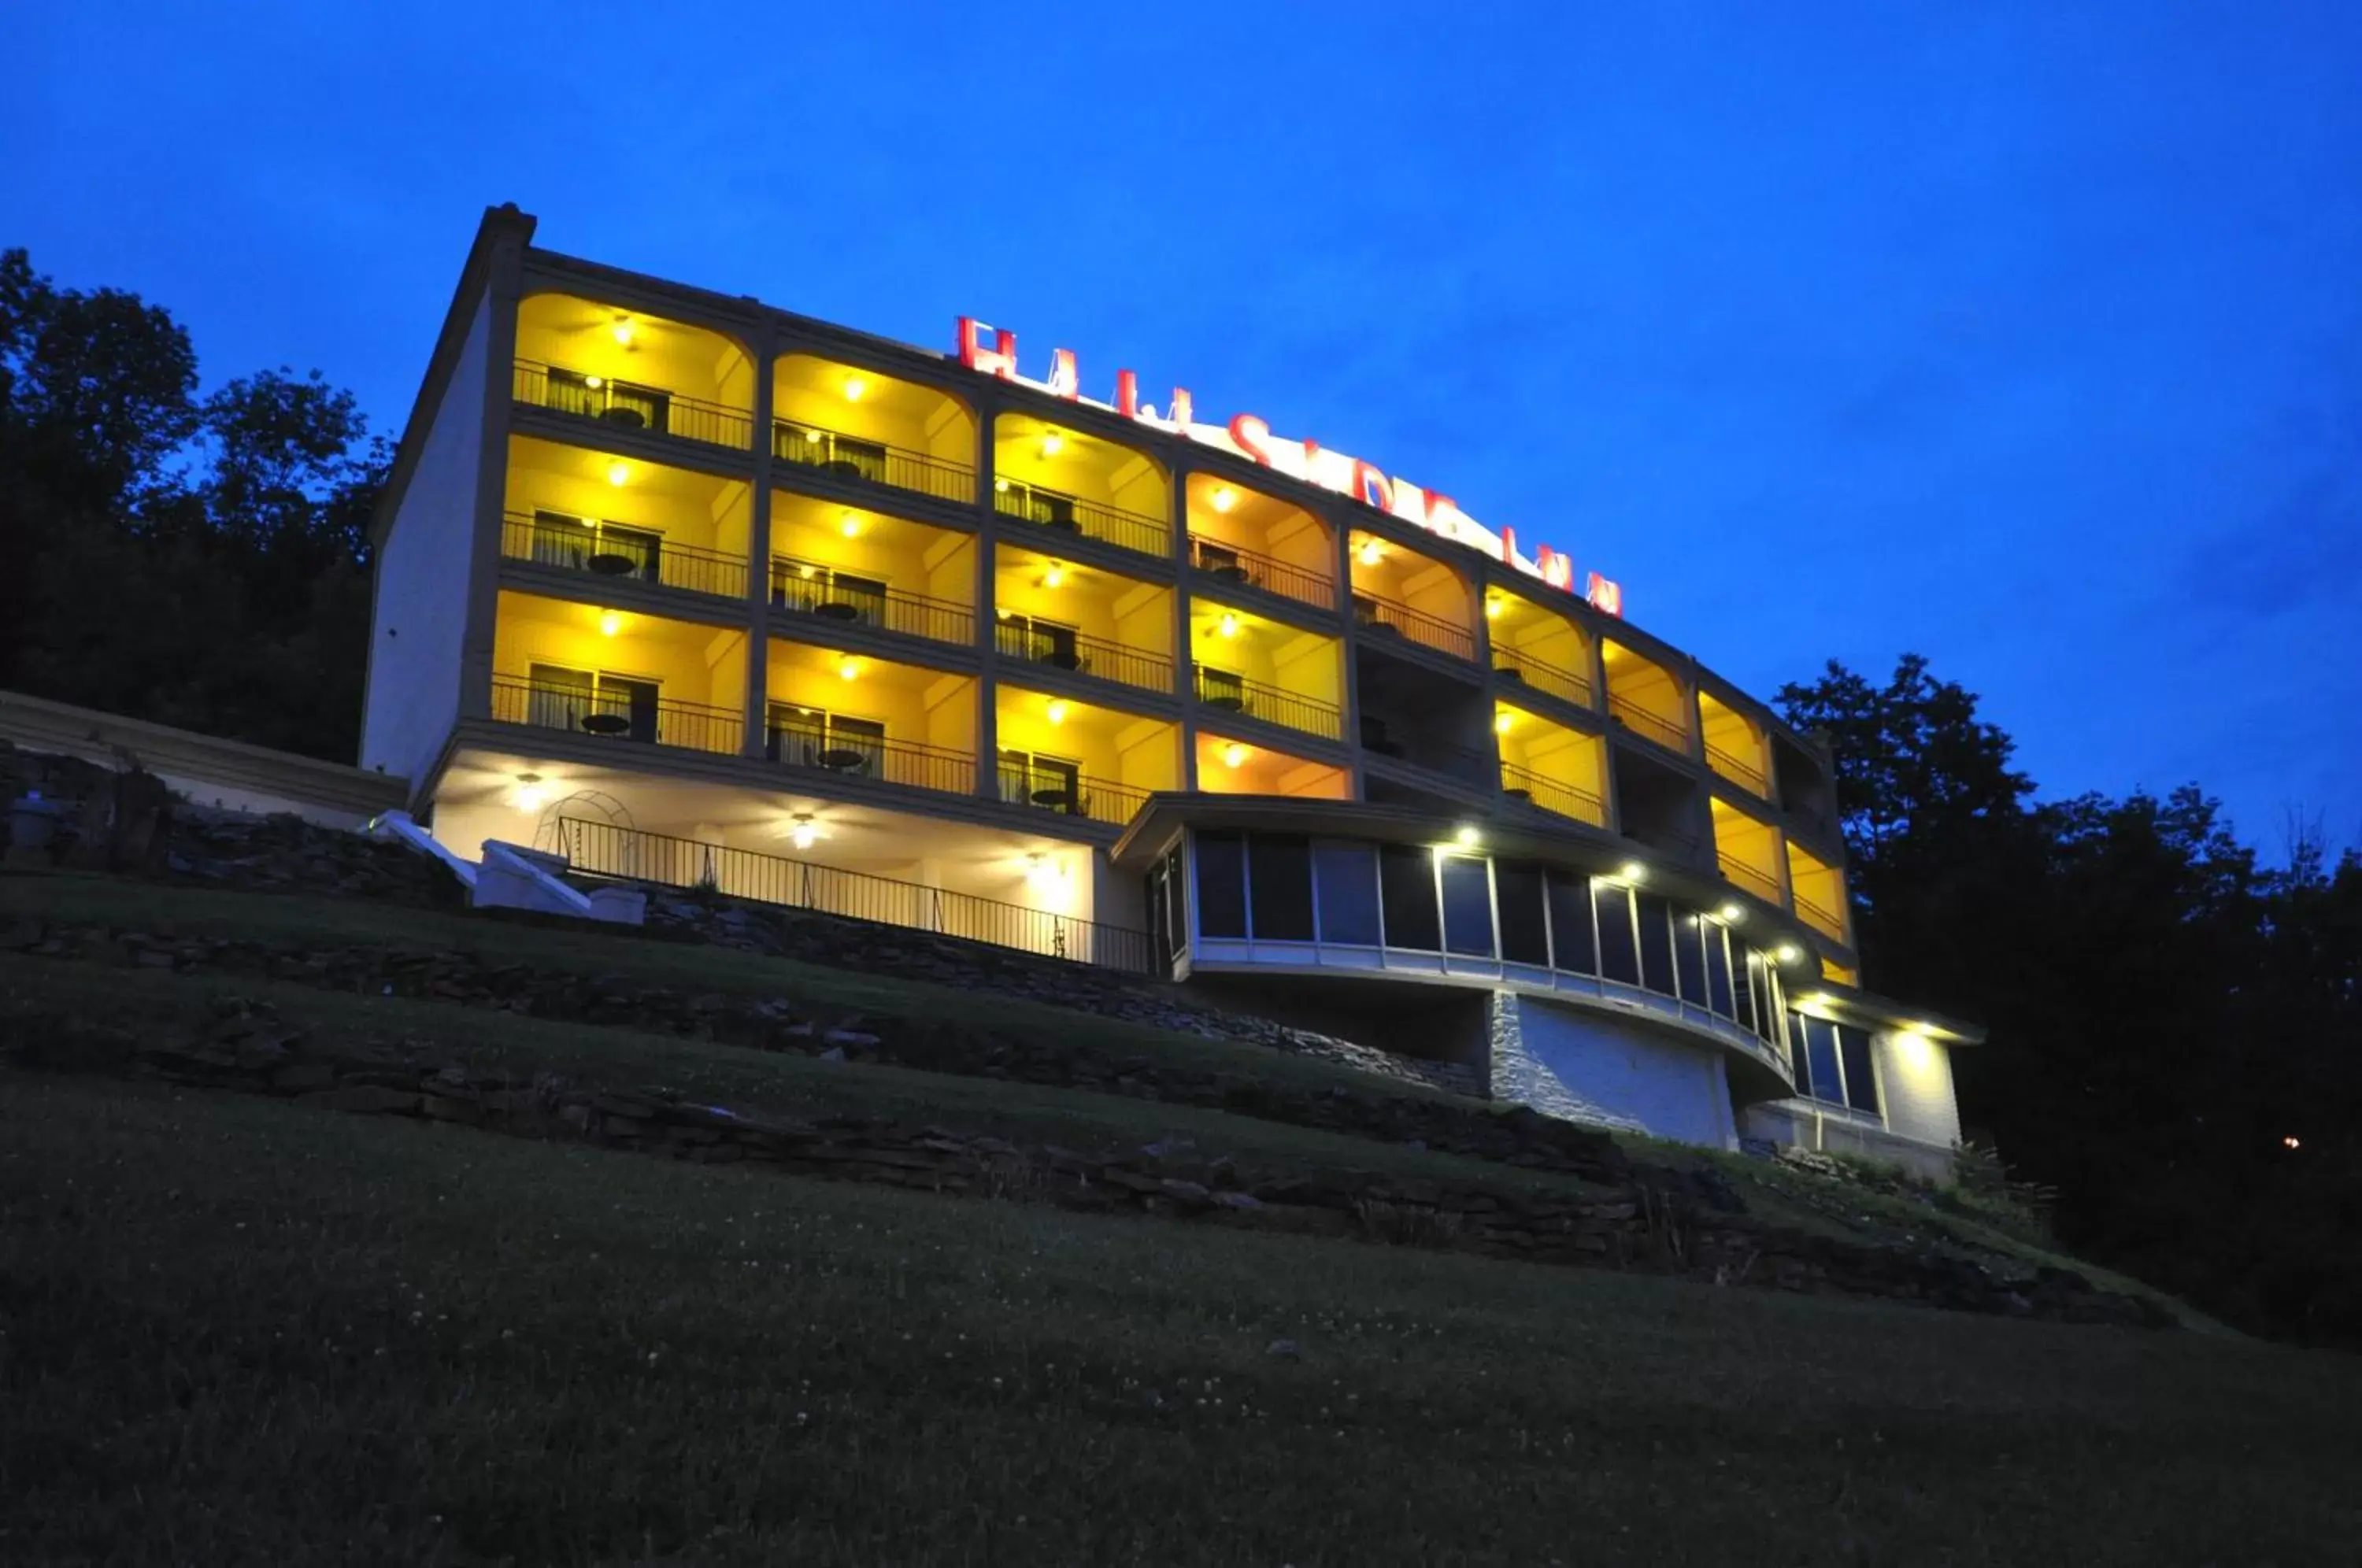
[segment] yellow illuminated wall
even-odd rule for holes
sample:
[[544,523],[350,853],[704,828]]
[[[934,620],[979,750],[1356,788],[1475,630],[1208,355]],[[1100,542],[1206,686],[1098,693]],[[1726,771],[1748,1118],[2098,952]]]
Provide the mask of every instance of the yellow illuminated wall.
[[1770,798],[1770,777],[1765,739],[1760,727],[1744,714],[1718,701],[1711,692],[1701,690],[1699,697],[1702,738],[1705,745],[1707,765],[1716,773],[1761,798]]
[[[1604,745],[1600,738],[1560,725],[1507,703],[1496,704],[1496,739],[1503,765],[1534,776],[1533,780],[1505,773],[1505,788],[1529,790],[1534,805],[1598,825],[1604,825]],[[1574,792],[1573,798],[1549,787]]]
[[1344,770],[1240,740],[1200,730],[1196,740],[1196,788],[1202,792],[1283,796],[1341,801],[1352,799],[1351,779]]
[[1043,488],[1144,517],[1164,528],[1168,517],[1164,472],[1142,453],[1031,415],[1004,414],[994,423],[995,477]]
[[1211,475],[1191,474],[1187,484],[1187,528],[1193,536],[1283,562],[1333,586],[1336,573],[1333,544],[1329,530],[1308,513],[1300,508]]
[[1786,849],[1794,911],[1800,918],[1837,941],[1847,942],[1846,895],[1841,874],[1791,840]]
[[1473,598],[1466,581],[1446,563],[1374,535],[1356,532],[1351,536],[1349,562],[1352,592],[1399,603],[1466,631],[1473,631]]
[[1173,639],[1172,591],[1167,588],[1004,542],[995,548],[994,609],[1074,628],[1084,635],[1118,643],[1130,649],[1170,657]]
[[913,522],[874,510],[813,499],[785,491],[773,491],[771,546],[775,560],[816,565],[885,582],[893,590],[922,595],[968,609],[974,604],[977,543],[971,536]]
[[1774,827],[1730,806],[1718,798],[1710,801],[1717,862],[1727,881],[1775,905],[1782,901],[1781,868],[1782,837]]
[[884,723],[888,741],[920,744],[973,754],[977,745],[977,683],[972,678],[774,637],[767,647],[767,700]]
[[1601,644],[1611,708],[1626,705],[1639,712],[1620,715],[1638,734],[1680,750],[1692,732],[1687,691],[1671,673],[1652,660],[1611,638]]
[[1337,708],[1341,708],[1341,640],[1306,631],[1198,594],[1192,597],[1189,621],[1192,661]]
[[753,362],[736,343],[714,332],[560,293],[539,293],[522,301],[517,311],[517,357],[571,371],[649,386],[747,414],[753,409]]
[[500,676],[525,679],[535,663],[658,683],[661,699],[717,707],[734,714],[743,710],[745,676],[744,633],[502,591],[498,597],[493,668]]
[[1589,642],[1574,624],[1518,594],[1496,587],[1485,600],[1487,629],[1497,669],[1516,672],[1517,679],[1556,698],[1585,706],[1595,705]]
[[782,356],[775,364],[773,417],[790,425],[807,425],[918,453],[973,471],[976,463],[975,420],[956,399],[933,389],[869,370],[800,354]]
[[659,534],[667,542],[745,558],[747,549],[752,489],[748,483],[590,449],[514,436],[510,442],[503,512],[523,518],[544,510]]
[[1077,763],[1085,778],[1110,781],[1143,790],[1169,790],[1180,788],[1179,727],[1173,723],[1002,683],[996,694],[997,745],[1002,752],[1016,751]]

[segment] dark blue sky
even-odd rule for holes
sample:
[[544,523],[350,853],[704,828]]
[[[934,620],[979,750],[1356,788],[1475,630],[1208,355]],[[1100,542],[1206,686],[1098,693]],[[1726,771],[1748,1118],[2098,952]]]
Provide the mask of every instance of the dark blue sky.
[[551,247],[943,348],[960,312],[1017,329],[1029,370],[1069,346],[1097,396],[1128,365],[1156,401],[1178,381],[1212,419],[1243,409],[1454,495],[1471,514],[1623,580],[1632,617],[1760,694],[1836,657],[1881,676],[1908,648],[1980,693],[2047,794],[2202,782],[2274,856],[2284,806],[2300,804],[2346,843],[2362,834],[2362,4],[1434,6],[15,6],[0,135],[0,236],[63,283],[135,288],[190,325],[210,382],[269,363],[321,368],[398,428],[482,205],[514,199]]

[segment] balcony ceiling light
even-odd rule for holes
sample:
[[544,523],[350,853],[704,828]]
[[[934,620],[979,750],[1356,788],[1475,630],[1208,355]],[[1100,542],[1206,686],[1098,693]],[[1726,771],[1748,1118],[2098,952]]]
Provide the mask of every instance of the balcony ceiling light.
[[600,390],[604,384],[602,378],[596,375],[586,375],[583,383],[586,388],[591,390]]
[[598,622],[598,627],[602,635],[608,637],[614,637],[624,626],[624,615],[618,611],[608,609],[601,612]]
[[1487,619],[1497,619],[1503,609],[1503,601],[1497,597],[1487,597],[1485,606],[1485,613]]
[[1383,559],[1383,547],[1381,542],[1374,538],[1365,538],[1356,551],[1361,565],[1374,567]]
[[1494,726],[1496,734],[1505,734],[1510,731],[1515,723],[1514,714],[1505,711],[1496,714]]
[[1063,447],[1064,436],[1058,432],[1054,430],[1045,434],[1042,438],[1040,449],[1043,456],[1046,458],[1056,456]]
[[996,478],[994,484],[995,491],[1004,493],[1009,490],[1009,481],[1004,478]]
[[866,389],[865,381],[856,376],[846,379],[843,388],[844,395],[848,402],[857,402],[864,394]]
[[1068,713],[1068,704],[1065,701],[1054,699],[1047,704],[1046,714],[1049,723],[1054,726],[1062,724]]
[[1234,769],[1242,766],[1249,756],[1249,748],[1239,743],[1231,742],[1224,745],[1220,753],[1220,759],[1226,767]]
[[518,787],[513,795],[513,801],[517,810],[536,813],[546,802],[547,793],[538,774],[531,772],[523,772],[516,775]]
[[1220,617],[1217,628],[1220,635],[1225,638],[1234,638],[1240,631],[1240,624],[1235,613],[1225,612]]
[[852,538],[858,536],[861,526],[860,519],[856,513],[849,511],[842,514],[839,530],[845,538]]
[[1212,492],[1211,504],[1215,512],[1226,513],[1232,510],[1237,501],[1237,494],[1230,486],[1220,486]]
[[819,835],[811,812],[798,812],[792,817],[789,837],[794,847],[799,850],[808,850]]
[[1638,883],[1645,878],[1647,872],[1645,865],[1636,860],[1628,860],[1619,867],[1618,876],[1621,880],[1630,883]]
[[1455,842],[1463,848],[1473,848],[1478,845],[1482,840],[1481,833],[1473,824],[1462,823],[1456,828],[1454,834]]
[[1717,911],[1720,920],[1727,924],[1737,924],[1743,920],[1745,912],[1744,907],[1736,901],[1726,901]]
[[622,460],[618,459],[610,462],[606,469],[606,478],[611,486],[620,487],[625,484],[630,477],[630,469],[627,464]]
[[850,681],[857,678],[860,672],[858,662],[854,656],[841,656],[838,670],[841,679]]
[[620,317],[611,326],[611,335],[618,345],[628,348],[633,344],[635,334],[634,328],[628,317]]
[[1051,562],[1040,580],[1043,588],[1054,590],[1062,586],[1065,579],[1065,570],[1060,563]]
[[1776,961],[1783,965],[1789,965],[1797,962],[1802,956],[1801,950],[1794,943],[1782,943],[1775,948],[1773,955]]

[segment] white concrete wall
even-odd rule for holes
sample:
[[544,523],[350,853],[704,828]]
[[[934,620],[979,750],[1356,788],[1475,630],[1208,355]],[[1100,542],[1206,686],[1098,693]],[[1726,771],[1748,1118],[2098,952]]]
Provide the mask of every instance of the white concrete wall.
[[480,301],[386,537],[378,562],[372,642],[360,766],[418,780],[430,769],[458,713],[463,646],[469,600],[467,579],[479,517],[479,481],[484,439],[491,311],[489,298]]
[[1500,991],[1494,999],[1493,1094],[1570,1120],[1633,1130],[1669,1139],[1719,1147],[1736,1147],[1736,1135],[1721,1055],[1615,1017]]
[[1883,1031],[1873,1038],[1873,1050],[1888,1131],[1901,1137],[1947,1148],[1959,1142],[1960,1131],[1948,1050],[1922,1034]]

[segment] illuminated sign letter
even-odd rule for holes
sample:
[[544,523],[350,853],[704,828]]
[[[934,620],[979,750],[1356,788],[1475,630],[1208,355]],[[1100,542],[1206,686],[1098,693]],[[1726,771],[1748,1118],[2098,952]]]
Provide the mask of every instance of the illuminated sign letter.
[[1545,544],[1538,548],[1537,566],[1542,580],[1551,586],[1572,592],[1572,561]]
[[[1269,435],[1269,428],[1265,421],[1252,414],[1242,413],[1234,415],[1229,425],[1229,433],[1233,443],[1256,463],[1267,467],[1271,466],[1270,451],[1264,443]],[[1182,404],[1179,400],[1186,394],[1176,393],[1176,419]]]
[[1393,507],[1393,492],[1391,483],[1385,474],[1374,464],[1356,458],[1352,465],[1351,492],[1355,498],[1382,512],[1391,512]]
[[1605,613],[1621,618],[1623,613],[1620,584],[1594,570],[1587,577],[1586,599],[1592,606]]
[[1079,399],[1079,377],[1076,357],[1070,349],[1057,348],[1053,351],[1051,370],[1046,385],[1048,391],[1056,395],[1070,399]]
[[[960,361],[965,367],[1003,379],[1014,379],[1016,372],[1016,339],[1013,331],[994,329],[970,317],[957,317],[958,348]],[[994,340],[991,348],[986,348],[980,340],[985,333],[992,333]]]
[[1504,563],[1513,567],[1517,565],[1514,529],[1505,525],[1501,531],[1501,558]]
[[1130,370],[1120,370],[1117,376],[1116,410],[1126,418],[1139,417],[1138,387],[1136,373]]
[[1189,391],[1176,387],[1173,392],[1169,417],[1175,429],[1184,436],[1189,436],[1193,420],[1193,403]]

